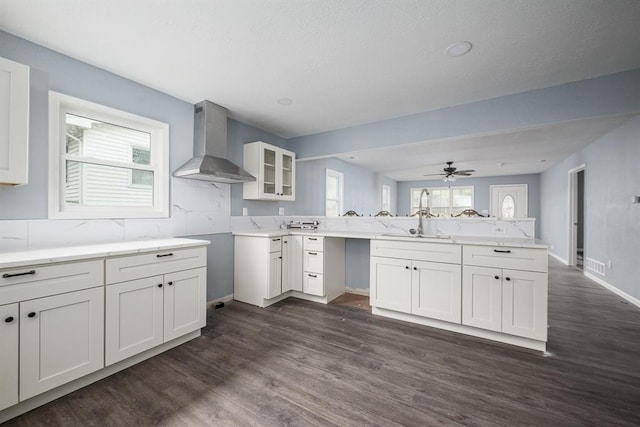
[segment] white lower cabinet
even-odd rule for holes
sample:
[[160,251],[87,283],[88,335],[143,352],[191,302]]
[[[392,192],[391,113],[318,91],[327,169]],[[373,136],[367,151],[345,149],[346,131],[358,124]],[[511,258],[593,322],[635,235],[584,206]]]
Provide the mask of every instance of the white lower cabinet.
[[322,274],[316,273],[305,272],[303,278],[303,292],[306,294],[318,296],[325,296],[324,282],[324,278]]
[[547,273],[472,266],[465,266],[463,276],[463,324],[533,339],[547,341]]
[[107,366],[125,359],[183,335],[206,326],[206,267],[183,271],[110,285],[106,286],[106,315],[105,362]]
[[22,302],[20,304],[20,400],[24,400],[98,370],[104,366],[104,287],[98,287]]
[[19,363],[19,303],[0,306],[0,407],[0,411],[10,406],[17,404],[19,400],[18,389],[19,379],[18,375]]
[[195,269],[165,274],[164,300],[164,342],[166,342],[206,326],[206,267]]
[[403,259],[376,257],[370,257],[370,304],[373,306],[407,313],[411,312],[412,277],[411,262]]
[[105,362],[107,366],[159,345],[163,342],[163,276],[158,276],[106,286],[106,320],[105,343]]
[[282,257],[282,292],[295,291],[303,292],[303,285],[302,281],[303,261],[302,236],[283,236]]
[[282,256],[280,251],[276,252],[271,252],[269,255],[269,275],[267,291],[267,299],[270,299],[280,295],[282,292]]
[[439,263],[435,262],[412,261],[412,282],[411,313],[418,315],[454,323],[461,323],[461,266],[456,264]]

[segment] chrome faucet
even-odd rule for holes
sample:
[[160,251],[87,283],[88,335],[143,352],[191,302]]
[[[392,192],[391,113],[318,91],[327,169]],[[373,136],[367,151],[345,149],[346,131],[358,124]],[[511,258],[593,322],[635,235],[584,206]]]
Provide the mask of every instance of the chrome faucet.
[[417,230],[418,235],[423,235],[424,233],[423,222],[423,206],[422,202],[423,198],[423,194],[427,196],[427,206],[425,210],[428,217],[430,215],[429,202],[428,198],[429,194],[428,190],[425,188],[423,188],[420,194],[419,207],[418,215],[419,219],[418,232]]

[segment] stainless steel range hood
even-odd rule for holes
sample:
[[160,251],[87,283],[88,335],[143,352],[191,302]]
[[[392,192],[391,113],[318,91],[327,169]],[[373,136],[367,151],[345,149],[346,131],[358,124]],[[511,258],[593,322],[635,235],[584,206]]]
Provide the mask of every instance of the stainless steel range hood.
[[255,181],[254,177],[227,159],[227,109],[208,101],[204,100],[195,105],[194,134],[194,156],[173,173],[174,177],[226,183],[237,183]]

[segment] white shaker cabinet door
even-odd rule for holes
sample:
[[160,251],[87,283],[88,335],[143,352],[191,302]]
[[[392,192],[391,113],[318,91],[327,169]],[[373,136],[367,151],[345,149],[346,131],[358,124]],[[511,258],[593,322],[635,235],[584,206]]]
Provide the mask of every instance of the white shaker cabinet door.
[[19,305],[18,307],[18,303],[0,306],[0,411],[8,407],[18,403],[18,397],[19,337]]
[[502,331],[502,270],[495,268],[464,266],[463,270],[462,317],[462,323],[466,325],[496,331]]
[[413,261],[412,266],[413,270],[412,291],[412,314],[423,316],[454,323],[461,323],[461,266],[453,264]]
[[282,255],[282,292],[286,292],[291,290],[303,292],[302,282],[303,274],[303,261],[302,236],[287,236],[283,238]]
[[159,345],[163,343],[163,275],[131,281],[106,286],[106,349],[105,354],[107,366]]
[[412,278],[411,261],[401,259],[378,257],[371,257],[370,262],[370,304],[375,307],[383,308],[407,313],[411,313],[411,287]]
[[282,257],[281,252],[273,252],[269,254],[269,274],[267,294],[267,299],[270,299],[280,295],[282,292]]
[[28,301],[20,303],[20,401],[24,400],[98,370],[104,367],[104,287],[97,287]]
[[506,333],[539,340],[546,341],[547,337],[547,275],[543,273],[513,270],[503,270],[503,306],[502,331]]
[[0,184],[20,185],[28,183],[28,150],[29,140],[28,136],[29,120],[29,67],[4,58],[0,58]]
[[164,343],[173,339],[204,327],[206,323],[206,267],[182,271],[165,275],[164,304]]

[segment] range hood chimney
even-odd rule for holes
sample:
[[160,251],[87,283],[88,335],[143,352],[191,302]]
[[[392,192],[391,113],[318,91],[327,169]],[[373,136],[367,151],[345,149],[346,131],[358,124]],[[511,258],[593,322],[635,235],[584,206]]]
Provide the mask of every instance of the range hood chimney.
[[195,104],[194,133],[194,144],[193,157],[174,172],[172,176],[176,177],[224,183],[237,183],[255,181],[254,177],[227,159],[227,110],[224,108],[209,101],[205,100]]

